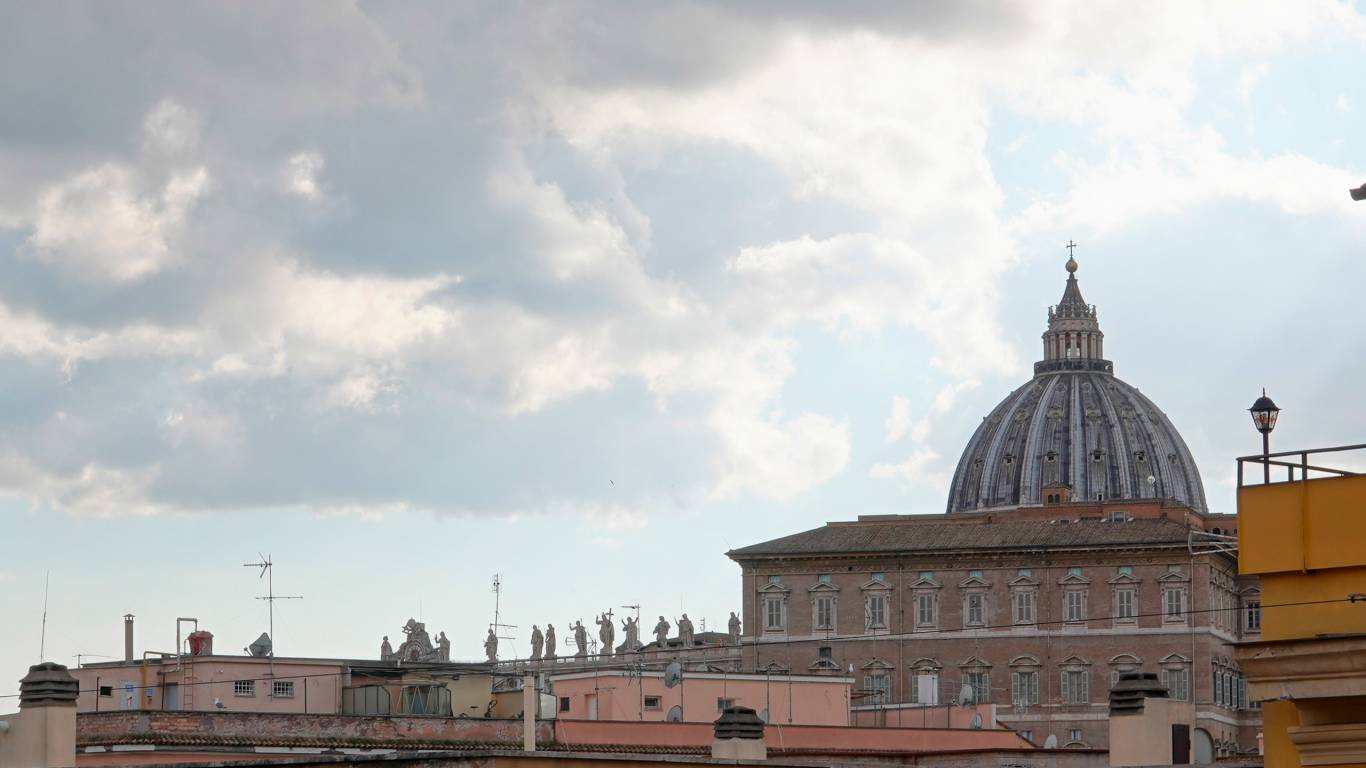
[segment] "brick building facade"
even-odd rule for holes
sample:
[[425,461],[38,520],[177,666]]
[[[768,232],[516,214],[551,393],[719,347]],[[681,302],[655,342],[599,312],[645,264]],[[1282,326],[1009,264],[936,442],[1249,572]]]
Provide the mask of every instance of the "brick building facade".
[[1227,544],[1191,547],[1191,542],[1233,534],[1236,517],[1208,513],[1202,482],[1190,452],[1171,421],[1146,396],[1114,376],[1093,305],[1084,304],[1071,260],[1061,303],[1049,310],[1043,358],[1031,378],[984,417],[958,461],[945,515],[868,516],[732,550],[743,574],[744,668],[780,672],[854,675],[859,704],[900,710],[904,722],[914,722],[915,708],[971,699],[999,704],[999,718],[1041,745],[1106,747],[1108,690],[1121,672],[1156,672],[1175,697],[1196,703],[1195,738],[1218,755],[1255,751],[1261,713],[1248,698],[1230,643],[1259,631],[1260,599],[1256,579],[1237,577],[1237,563]]

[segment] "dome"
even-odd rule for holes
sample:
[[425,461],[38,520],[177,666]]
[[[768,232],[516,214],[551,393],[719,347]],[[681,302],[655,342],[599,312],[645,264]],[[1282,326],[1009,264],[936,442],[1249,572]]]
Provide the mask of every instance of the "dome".
[[1083,302],[1075,274],[1076,263],[1069,259],[1067,283],[1061,303],[1048,311],[1049,326],[1043,335],[1045,359],[1035,364],[1034,378],[1015,390],[989,413],[970,439],[956,467],[947,506],[949,513],[1044,504],[1044,487],[1064,483],[1074,501],[1153,499],[1173,499],[1201,512],[1208,512],[1199,472],[1186,444],[1167,416],[1137,389],[1114,376],[1112,362],[1103,358],[1103,335],[1099,329],[1095,307]]

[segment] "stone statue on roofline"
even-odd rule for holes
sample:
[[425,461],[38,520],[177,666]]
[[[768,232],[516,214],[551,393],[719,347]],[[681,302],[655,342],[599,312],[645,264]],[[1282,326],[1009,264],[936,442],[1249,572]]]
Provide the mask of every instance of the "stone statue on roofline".
[[667,648],[668,634],[671,628],[671,624],[661,615],[653,631],[655,635],[657,645],[660,650]]
[[686,613],[683,613],[681,618],[677,622],[679,633],[679,638],[684,648],[691,648],[694,644],[694,627],[692,622]]
[[556,657],[556,649],[557,643],[555,629],[552,624],[548,624],[544,635],[545,643],[545,649],[543,658],[549,661],[554,661]]
[[544,640],[543,634],[537,625],[532,626],[531,643],[532,649],[530,658],[533,660],[539,660],[542,656]]
[[730,645],[740,645],[741,629],[741,621],[736,612],[732,611],[728,622],[728,632]]
[[380,651],[380,660],[388,660],[395,656],[387,634],[383,638]]
[[439,633],[437,642],[438,652],[438,659],[444,662],[448,662],[450,658],[451,643],[443,631]]
[[587,658],[587,639],[586,630],[580,618],[573,626],[574,640],[577,647],[577,651],[574,658]]
[[628,616],[623,624],[623,630],[625,638],[625,643],[624,647],[627,652],[633,653],[641,647],[639,640],[639,626],[636,619]]
[[614,627],[610,611],[599,616],[595,621],[599,628],[599,638],[600,644],[599,655],[606,656],[612,655],[614,651]]
[[493,628],[490,626],[484,642],[484,648],[488,662],[497,662],[497,657],[499,640]]

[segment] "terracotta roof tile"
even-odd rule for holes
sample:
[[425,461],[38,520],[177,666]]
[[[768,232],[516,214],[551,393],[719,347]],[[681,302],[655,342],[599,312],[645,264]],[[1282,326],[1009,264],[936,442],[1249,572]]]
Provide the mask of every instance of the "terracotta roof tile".
[[851,523],[830,523],[823,527],[732,550],[727,555],[736,560],[780,556],[811,556],[824,554],[931,553],[950,551],[981,550],[1013,551],[1081,547],[1126,547],[1150,545],[1169,546],[1186,543],[1189,528],[1182,523],[1163,519],[1138,519],[1120,523],[1095,521],[1056,522],[1032,520],[971,523],[955,522],[933,522],[929,520],[862,521]]

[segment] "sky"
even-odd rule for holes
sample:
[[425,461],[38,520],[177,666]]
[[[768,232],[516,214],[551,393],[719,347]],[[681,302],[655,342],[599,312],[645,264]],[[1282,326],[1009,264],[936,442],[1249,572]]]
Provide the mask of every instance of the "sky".
[[1260,450],[1246,410],[1263,386],[1284,410],[1272,444],[1289,449],[1364,442],[1366,208],[1346,193],[1366,181],[1366,4],[1315,1],[1126,3],[502,2],[479,3],[9,3],[0,8],[0,631],[0,695],[11,696],[30,663],[122,654],[122,614],[137,615],[138,650],[173,651],[175,617],[194,617],[233,653],[268,627],[263,583],[249,563],[270,554],[278,594],[276,654],[373,658],[410,616],[451,637],[454,657],[477,659],[496,605],[490,578],[500,572],[506,655],[525,655],[531,624],[564,626],[604,611],[690,617],[718,628],[740,603],[739,571],[726,550],[862,514],[941,514],[957,456],[981,417],[1032,373],[1048,308],[1062,296],[1066,242],[1074,240],[1083,295],[1097,307],[1115,372],[1166,410],[1196,456],[1213,512],[1234,512],[1234,457]]

